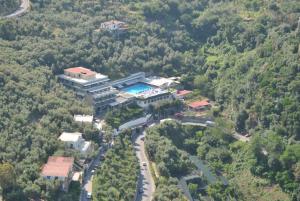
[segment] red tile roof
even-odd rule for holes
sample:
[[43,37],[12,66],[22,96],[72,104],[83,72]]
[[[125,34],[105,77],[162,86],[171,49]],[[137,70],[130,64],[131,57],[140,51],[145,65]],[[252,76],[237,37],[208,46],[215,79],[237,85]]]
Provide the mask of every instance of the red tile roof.
[[184,96],[188,94],[192,93],[192,91],[186,90],[178,90],[176,94],[180,96]]
[[41,176],[45,176],[62,177],[67,177],[72,169],[73,164],[74,162],[74,158],[72,157],[56,157],[52,156],[48,158],[48,162],[43,166],[41,174],[43,175]]
[[200,101],[196,101],[188,104],[189,107],[196,108],[205,106],[209,106],[211,104],[207,101],[209,100],[204,100]]
[[89,69],[82,67],[75,67],[71,68],[65,69],[66,72],[78,74],[93,75],[97,74],[93,71],[92,71]]

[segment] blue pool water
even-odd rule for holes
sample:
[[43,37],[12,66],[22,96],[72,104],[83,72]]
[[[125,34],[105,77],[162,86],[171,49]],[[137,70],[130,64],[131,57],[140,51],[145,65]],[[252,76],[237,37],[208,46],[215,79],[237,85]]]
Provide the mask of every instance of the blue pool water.
[[143,83],[138,83],[133,85],[132,85],[128,87],[122,89],[122,91],[126,92],[130,94],[137,94],[142,92],[145,91],[152,89],[154,88],[150,85]]

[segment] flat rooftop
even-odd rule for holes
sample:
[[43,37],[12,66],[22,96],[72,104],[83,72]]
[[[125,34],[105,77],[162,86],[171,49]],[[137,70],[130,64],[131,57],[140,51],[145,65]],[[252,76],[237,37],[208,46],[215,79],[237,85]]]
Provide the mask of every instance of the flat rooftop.
[[102,80],[105,81],[109,81],[109,80],[108,76],[98,73],[96,73],[95,76],[95,78],[91,79],[84,79],[76,78],[69,76],[68,76],[64,74],[59,75],[60,78],[69,80],[75,82],[82,84],[90,83]]
[[85,75],[92,76],[96,74],[97,73],[89,69],[82,67],[72,67],[74,68],[70,68],[63,70],[66,72],[76,74],[80,74]]
[[91,115],[74,115],[74,120],[77,122],[83,122],[92,123],[93,119],[93,116]]
[[152,88],[152,89],[136,94],[137,99],[138,98],[142,98],[145,99],[150,98],[155,96],[164,95],[162,94],[166,94],[170,93],[166,90],[165,90],[158,88]]
[[161,87],[163,86],[168,87],[174,85],[179,84],[179,82],[174,80],[173,78],[158,77],[154,76],[152,77],[146,78],[146,83],[147,83],[154,86]]
[[77,132],[73,133],[70,133],[64,132],[60,135],[59,139],[64,142],[75,142],[79,140],[82,136],[82,133]]

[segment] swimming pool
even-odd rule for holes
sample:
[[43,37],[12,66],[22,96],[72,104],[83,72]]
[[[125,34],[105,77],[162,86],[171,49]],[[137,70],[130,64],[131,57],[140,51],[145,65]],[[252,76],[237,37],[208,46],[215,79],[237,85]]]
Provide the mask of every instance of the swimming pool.
[[154,88],[154,87],[145,83],[137,83],[128,87],[123,88],[123,89],[121,90],[125,92],[133,95],[138,94],[142,92],[150,90]]

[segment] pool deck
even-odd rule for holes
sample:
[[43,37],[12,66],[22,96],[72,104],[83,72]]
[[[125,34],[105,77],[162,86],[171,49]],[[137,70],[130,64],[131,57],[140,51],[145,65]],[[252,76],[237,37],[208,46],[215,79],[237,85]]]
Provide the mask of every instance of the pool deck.
[[146,83],[144,83],[140,82],[124,88],[120,91],[122,91],[129,94],[136,95],[141,94],[145,92],[150,91],[154,89],[155,89],[155,87]]

